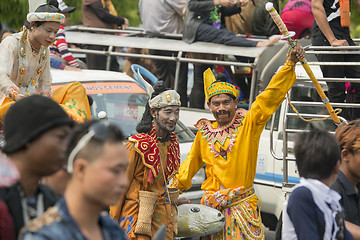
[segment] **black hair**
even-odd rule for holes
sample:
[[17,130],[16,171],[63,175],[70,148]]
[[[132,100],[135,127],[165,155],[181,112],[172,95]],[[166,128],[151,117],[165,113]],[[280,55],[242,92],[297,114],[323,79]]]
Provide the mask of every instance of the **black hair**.
[[44,4],[39,6],[35,11],[36,12],[42,12],[57,13],[61,13],[61,11],[58,7],[58,5],[59,5],[57,0],[50,0],[48,4]]
[[[72,130],[69,136],[67,147],[65,154],[67,159],[82,137],[89,132],[89,128],[94,124],[101,120],[91,120],[85,122],[81,124],[76,125]],[[103,151],[104,141],[99,140],[94,138],[92,138],[89,142],[84,148],[80,150],[75,159],[81,157],[89,161],[92,161],[102,155]],[[106,136],[106,142],[120,142],[124,141],[124,136],[121,130],[115,125],[110,123],[108,127],[109,131],[108,136]]]
[[[144,113],[141,120],[138,124],[136,128],[136,131],[139,133],[147,133],[151,131],[152,127],[152,125],[153,117],[151,116],[149,102],[147,102]],[[166,88],[164,81],[157,81],[153,87],[154,88],[154,92],[152,94],[151,99],[152,99],[163,92],[169,89]]]
[[309,178],[320,180],[328,178],[332,173],[337,164],[341,160],[340,150],[337,142],[335,136],[334,136],[325,130],[316,128],[310,123],[310,131],[299,134],[296,139],[294,148],[296,160],[297,165],[300,177]]
[[92,106],[94,101],[92,96],[91,95],[87,95],[88,100],[90,107]]
[[[223,82],[227,82],[227,76],[223,73],[218,73],[215,75],[216,81],[213,83]],[[227,93],[223,93],[225,94],[231,98],[233,100],[237,99],[236,98],[234,95]],[[210,104],[211,102],[212,96],[209,100]]]

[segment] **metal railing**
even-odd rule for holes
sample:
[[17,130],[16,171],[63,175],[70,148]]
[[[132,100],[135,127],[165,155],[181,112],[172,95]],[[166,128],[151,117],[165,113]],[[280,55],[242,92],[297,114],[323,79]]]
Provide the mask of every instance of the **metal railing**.
[[[288,124],[289,118],[299,118],[298,114],[292,112],[287,97],[286,100],[286,104],[285,111],[282,112],[282,134],[283,135],[282,142],[283,149],[282,151],[283,155],[281,157],[275,153],[274,146],[274,130],[276,125],[275,120],[275,114],[273,115],[270,130],[270,151],[275,160],[283,160],[283,190],[288,191],[290,187],[294,185],[288,181],[289,173],[289,161],[295,161],[294,156],[288,156],[289,144],[289,134],[295,134],[307,131],[306,129],[289,128]],[[307,54],[360,54],[360,46],[335,47],[315,46],[309,46],[305,48]],[[360,62],[319,62],[313,61],[308,63],[311,66],[321,66],[325,65],[332,66],[360,66]],[[318,77],[317,79],[325,85],[325,82],[341,82],[360,83],[360,75],[359,78],[330,78]],[[324,106],[322,102],[313,102],[293,100],[292,99],[291,104],[296,107],[319,107]],[[360,103],[332,103],[333,108],[359,108],[360,112]],[[314,118],[322,118],[329,117],[329,114],[319,113],[304,113],[299,111],[302,116],[307,119]],[[307,82],[312,81],[307,77],[299,77],[296,82]],[[293,89],[291,89],[288,96],[291,98]],[[341,121],[347,121],[343,117],[339,117]]]
[[[105,51],[99,50],[82,49],[70,48],[69,50],[74,53],[93,54],[103,55],[107,56],[107,61],[106,70],[110,70],[110,62],[111,56],[116,56],[148,59],[170,61],[176,62],[176,67],[174,87],[177,90],[179,80],[180,68],[180,63],[184,63],[207,64],[211,65],[216,64],[227,66],[237,66],[254,68],[255,64],[240,62],[221,57],[227,55],[240,56],[253,58],[256,61],[264,50],[264,48],[252,48],[228,46],[220,44],[201,42],[196,42],[192,44],[188,44],[180,40],[182,35],[176,34],[162,34],[161,36],[150,38],[146,37],[147,33],[142,28],[130,28],[126,30],[97,28],[92,28],[80,26],[67,27],[66,39],[69,43],[87,45],[96,45],[105,46],[109,49]],[[118,47],[170,51],[174,52],[174,56],[165,56],[155,55],[155,53],[149,54],[121,52],[112,51]],[[196,58],[183,57],[183,53],[199,53]],[[209,54],[217,57],[210,59],[208,58]],[[261,41],[262,39],[256,39]]]

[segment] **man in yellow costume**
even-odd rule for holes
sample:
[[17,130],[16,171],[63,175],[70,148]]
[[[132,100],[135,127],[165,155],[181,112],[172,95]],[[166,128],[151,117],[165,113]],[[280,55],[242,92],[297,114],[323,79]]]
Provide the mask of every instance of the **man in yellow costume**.
[[65,111],[76,121],[80,122],[91,118],[89,103],[84,87],[78,82],[71,83],[59,88],[53,92],[51,90],[52,77],[50,71],[50,56],[48,47],[55,40],[56,34],[60,26],[65,20],[64,16],[57,7],[57,1],[53,1],[49,4],[46,4],[46,0],[29,0],[29,8],[30,12],[27,16],[28,26],[21,32],[13,34],[5,38],[0,45],[0,121],[2,122],[9,107],[19,100],[23,98],[34,94],[38,94],[50,97],[62,106]]
[[294,68],[298,59],[305,56],[304,50],[299,45],[296,50],[292,50],[285,64],[272,79],[266,89],[256,98],[249,111],[242,109],[236,109],[238,102],[238,92],[234,86],[228,83],[217,81],[209,69],[204,72],[204,88],[209,107],[217,121],[210,121],[206,119],[199,120],[196,125],[198,131],[194,142],[186,160],[180,166],[177,180],[174,184],[180,191],[190,189],[192,177],[206,164],[206,174],[207,178],[202,185],[202,189],[206,191],[201,201],[202,204],[218,209],[224,214],[226,224],[222,231],[211,236],[211,239],[225,239],[229,240],[248,239],[264,239],[264,233],[261,226],[260,207],[261,203],[256,195],[252,184],[254,180],[256,172],[257,158],[260,136],[267,122],[284,99],[285,95],[296,81]]

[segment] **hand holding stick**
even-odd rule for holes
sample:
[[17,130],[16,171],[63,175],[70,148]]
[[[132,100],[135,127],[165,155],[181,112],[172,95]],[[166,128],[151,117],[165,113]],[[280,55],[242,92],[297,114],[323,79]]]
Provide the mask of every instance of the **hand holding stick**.
[[[298,59],[307,73],[309,77],[312,81],[318,93],[326,107],[333,121],[338,125],[341,123],[339,119],[331,105],[329,100],[322,89],[320,85],[309,66],[305,58]],[[280,31],[282,34],[282,39],[287,39],[292,49],[296,49],[296,45],[295,41],[290,38],[296,34],[293,32],[289,32],[286,26],[278,13],[271,2],[268,2],[265,6],[266,10],[267,10],[278,27]]]

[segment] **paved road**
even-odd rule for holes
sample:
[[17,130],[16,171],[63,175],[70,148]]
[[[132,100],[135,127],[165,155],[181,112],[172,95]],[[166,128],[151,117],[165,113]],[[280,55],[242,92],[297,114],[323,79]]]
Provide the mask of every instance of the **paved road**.
[[275,240],[275,231],[271,231],[267,229],[265,229],[264,233],[265,231],[265,240]]
[[[264,233],[265,231],[265,240],[275,240],[275,231],[271,231],[266,228],[265,227]],[[192,238],[194,239],[188,238],[175,238],[175,240],[200,240],[197,238]]]

